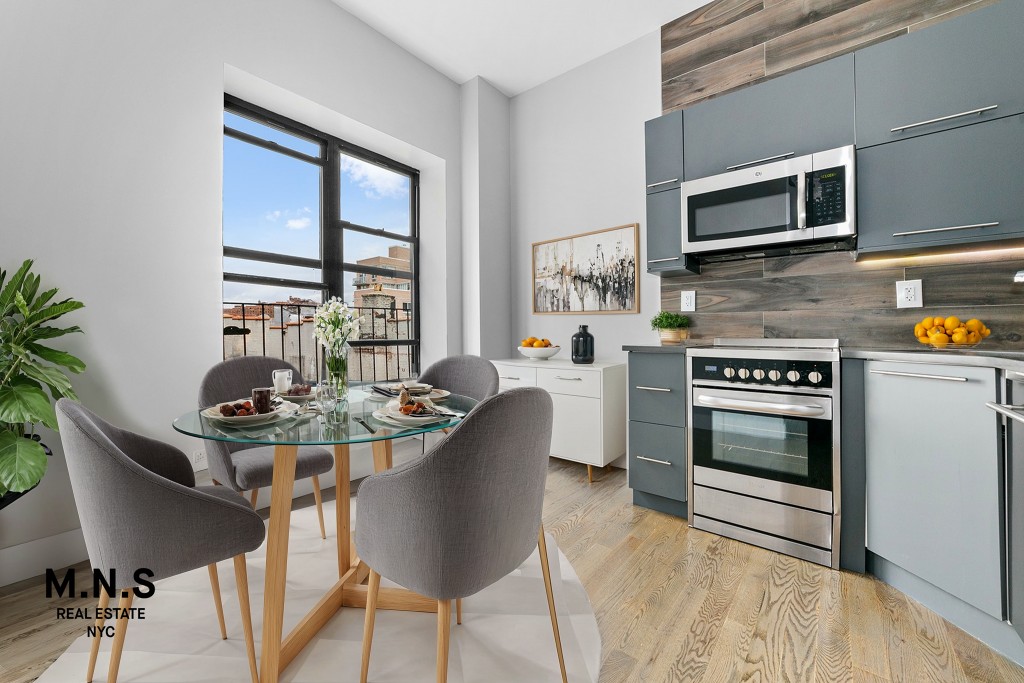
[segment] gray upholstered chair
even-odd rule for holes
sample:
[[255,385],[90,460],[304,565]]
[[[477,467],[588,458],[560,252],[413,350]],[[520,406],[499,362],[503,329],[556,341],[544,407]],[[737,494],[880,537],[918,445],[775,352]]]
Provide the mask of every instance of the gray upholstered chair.
[[499,379],[496,369],[492,363],[478,356],[468,355],[459,355],[445,358],[429,366],[418,379],[419,382],[433,385],[459,395],[468,396],[480,401],[498,393]]
[[[233,557],[244,633],[252,680],[258,681],[244,553],[257,549],[265,539],[265,525],[241,495],[223,487],[196,486],[189,458],[175,447],[113,426],[73,401],[62,399],[57,404],[57,413],[70,479],[92,568],[101,571],[118,591],[125,590],[117,605],[124,610],[132,606],[136,570],[150,570],[144,577],[153,582],[201,567],[208,566],[222,638],[227,638],[216,567],[218,561]],[[129,619],[117,619],[107,681],[115,683]],[[97,633],[92,644],[86,680],[91,682],[100,643],[99,631],[104,619],[97,619]],[[110,595],[101,590],[98,603],[101,611],[108,606]]]
[[445,439],[419,460],[366,478],[358,490],[355,540],[359,555],[370,568],[363,647],[361,682],[366,683],[378,592],[381,576],[438,602],[437,682],[446,682],[452,600],[475,594],[515,570],[539,547],[551,621],[563,683],[566,678],[542,524],[542,510],[552,427],[552,400],[545,390],[525,386],[484,399]]
[[[302,376],[298,369],[283,359],[260,356],[246,356],[220,362],[207,372],[201,383],[198,400],[200,409],[223,402],[236,400],[251,395],[253,388],[271,386],[273,370],[288,369],[292,371],[293,383],[303,383]],[[215,483],[226,486],[236,491],[252,491],[251,503],[254,508],[260,488],[270,486],[273,476],[274,448],[270,446],[255,446],[209,440],[204,440],[210,471]],[[333,467],[333,454],[326,448],[315,446],[301,446],[297,452],[295,479],[311,478],[322,538],[326,539],[319,475],[327,472]]]

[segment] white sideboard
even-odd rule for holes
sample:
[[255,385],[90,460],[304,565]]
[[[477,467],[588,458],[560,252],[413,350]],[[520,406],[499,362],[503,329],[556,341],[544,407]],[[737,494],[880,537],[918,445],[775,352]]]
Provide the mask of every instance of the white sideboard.
[[551,456],[587,464],[592,473],[592,466],[603,467],[626,453],[626,365],[622,363],[596,362],[592,364],[578,365],[570,361],[554,360],[535,361],[527,359],[492,360],[498,372],[501,391],[524,386],[537,386],[549,391],[554,407]]

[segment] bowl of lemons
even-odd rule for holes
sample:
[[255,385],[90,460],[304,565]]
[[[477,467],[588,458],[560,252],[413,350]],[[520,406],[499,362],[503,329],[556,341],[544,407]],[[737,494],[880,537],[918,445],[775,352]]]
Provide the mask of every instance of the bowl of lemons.
[[532,336],[522,339],[518,350],[524,356],[533,360],[545,360],[557,354],[560,350],[560,346],[554,345],[547,339],[540,339]]
[[948,316],[928,316],[914,326],[914,335],[920,343],[929,345],[936,349],[965,349],[974,347],[991,334],[991,330],[979,319],[973,318],[963,321],[955,315]]

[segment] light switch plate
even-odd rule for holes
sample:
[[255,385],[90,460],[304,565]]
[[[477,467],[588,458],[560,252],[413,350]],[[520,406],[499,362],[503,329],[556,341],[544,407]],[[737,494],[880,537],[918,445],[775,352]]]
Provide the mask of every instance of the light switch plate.
[[897,308],[919,308],[923,307],[923,294],[922,281],[918,278],[917,280],[897,281],[896,285],[897,293]]
[[696,310],[696,292],[691,290],[692,291],[681,291],[681,297],[680,310],[683,312],[692,312]]

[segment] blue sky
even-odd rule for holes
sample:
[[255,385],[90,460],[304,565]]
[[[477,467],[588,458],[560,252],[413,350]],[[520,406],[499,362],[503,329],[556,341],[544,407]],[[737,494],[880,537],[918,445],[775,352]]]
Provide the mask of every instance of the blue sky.
[[[223,234],[224,245],[313,258],[320,256],[320,167],[309,163],[225,136],[224,141]],[[341,217],[351,222],[401,233],[409,232],[409,178],[354,157],[342,156]],[[318,146],[290,135],[226,112],[225,123],[229,126],[308,154],[318,155]],[[225,271],[317,281],[321,278],[319,270],[225,258]],[[223,300],[249,302],[282,300],[291,295],[317,297],[318,293],[274,287],[225,282]],[[350,263],[370,256],[386,254],[388,245],[395,242],[347,230],[344,242],[345,260]],[[351,302],[351,275],[346,275],[346,300]]]

